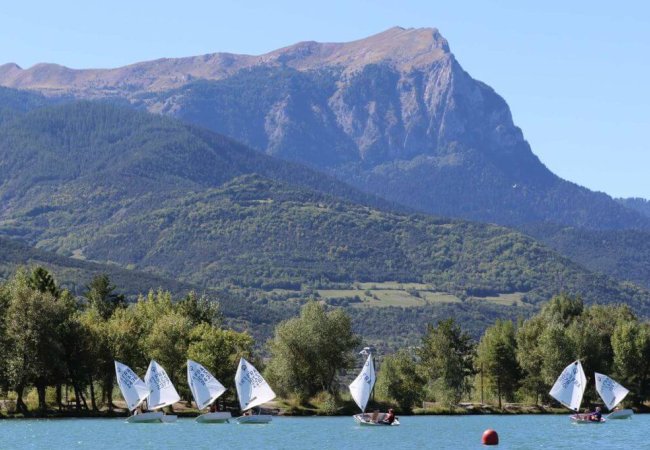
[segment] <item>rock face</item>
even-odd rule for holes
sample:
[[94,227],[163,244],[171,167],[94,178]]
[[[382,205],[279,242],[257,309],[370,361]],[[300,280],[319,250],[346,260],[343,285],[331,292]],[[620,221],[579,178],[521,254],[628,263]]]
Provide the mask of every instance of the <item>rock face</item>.
[[372,37],[348,43],[304,42],[259,56],[216,54],[187,58],[158,60],[110,70],[73,70],[53,65],[40,65],[24,70],[14,65],[0,66],[0,85],[38,90],[51,95],[72,95],[85,98],[108,97],[126,98],[135,105],[190,121],[230,136],[268,154],[303,163],[332,174],[364,190],[426,212],[511,225],[548,221],[592,228],[650,228],[650,219],[617,203],[605,194],[593,192],[556,177],[533,154],[520,129],[514,125],[507,103],[488,86],[467,75],[449,49],[449,45],[436,29],[406,29],[395,27]]

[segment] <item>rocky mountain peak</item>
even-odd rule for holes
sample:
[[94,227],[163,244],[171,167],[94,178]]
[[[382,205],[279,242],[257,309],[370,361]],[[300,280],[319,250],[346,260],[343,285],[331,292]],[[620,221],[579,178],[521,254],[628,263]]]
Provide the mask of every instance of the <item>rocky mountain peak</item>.
[[111,69],[87,69],[77,70],[54,64],[40,63],[26,70],[13,63],[0,66],[0,86],[39,90],[52,94],[80,94],[86,97],[114,96],[124,89],[126,96],[143,91],[152,92],[180,87],[196,79],[215,80],[224,79],[243,69],[269,65],[280,65],[303,71],[317,70],[326,67],[341,67],[347,72],[356,72],[369,65],[380,63],[386,63],[401,71],[408,71],[414,68],[427,66],[449,54],[449,45],[436,28],[408,28],[394,27],[370,37],[343,43],[320,43],[313,41],[302,42],[261,55],[241,55],[226,53],[218,53],[182,58],[164,58]]
[[345,43],[319,43],[312,41],[303,42],[277,50],[261,57],[265,61],[277,61],[299,70],[312,70],[327,66],[338,66],[354,71],[370,64],[388,63],[402,70],[408,70],[414,67],[426,66],[450,53],[448,42],[435,28],[410,28],[394,27],[385,31],[369,37]]

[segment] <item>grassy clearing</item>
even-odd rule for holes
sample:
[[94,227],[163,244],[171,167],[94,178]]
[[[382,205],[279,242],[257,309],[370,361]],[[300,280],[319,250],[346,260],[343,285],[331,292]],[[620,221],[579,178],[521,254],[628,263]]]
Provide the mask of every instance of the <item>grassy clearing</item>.
[[459,298],[452,294],[441,292],[421,291],[420,293],[421,297],[425,299],[429,303],[460,303],[461,301]]
[[525,304],[522,300],[524,293],[510,293],[508,294],[500,294],[496,296],[480,297],[473,297],[473,299],[485,301],[496,304],[507,306],[522,306]]
[[407,283],[401,284],[392,282],[374,283],[355,283],[356,289],[321,289],[317,291],[320,297],[326,300],[331,299],[350,299],[357,297],[361,299],[361,302],[352,304],[351,306],[358,307],[388,307],[392,306],[409,307],[414,307],[437,303],[459,303],[462,301],[453,294],[426,289],[428,285],[417,283]]
[[382,307],[393,306],[411,307],[416,306],[422,306],[427,303],[424,299],[414,296],[403,290],[376,290],[371,291],[373,295],[372,299],[364,302],[358,306]]
[[372,282],[354,283],[354,286],[362,290],[417,290],[430,291],[432,286],[426,284],[420,283],[404,283],[394,282],[388,281],[390,282]]

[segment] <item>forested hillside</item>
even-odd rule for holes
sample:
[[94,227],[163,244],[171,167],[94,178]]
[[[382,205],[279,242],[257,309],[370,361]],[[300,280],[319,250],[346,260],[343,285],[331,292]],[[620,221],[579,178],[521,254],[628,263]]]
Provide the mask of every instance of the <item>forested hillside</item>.
[[639,230],[592,230],[548,224],[538,224],[521,228],[524,232],[592,271],[607,274],[621,280],[627,280],[646,287],[650,289],[650,232]]
[[267,289],[278,287],[301,291],[304,285],[388,281],[428,283],[432,289],[450,293],[461,299],[516,293],[524,304],[535,305],[561,290],[583,295],[587,302],[627,302],[644,315],[648,310],[648,292],[589,272],[521,234],[499,227],[383,210],[372,206],[381,202],[309,169],[261,155],[228,139],[162,117],[108,105],[81,102],[34,111],[0,126],[1,196],[4,208],[0,214],[0,232],[66,255],[108,262],[173,278],[207,289],[222,285]]
[[615,200],[617,200],[620,204],[625,206],[638,212],[650,218],[650,201],[646,199],[640,198],[619,198]]

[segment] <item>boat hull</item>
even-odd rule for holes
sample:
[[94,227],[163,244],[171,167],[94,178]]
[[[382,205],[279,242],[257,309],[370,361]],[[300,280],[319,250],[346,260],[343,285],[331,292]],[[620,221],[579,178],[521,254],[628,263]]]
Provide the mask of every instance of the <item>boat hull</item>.
[[379,427],[394,426],[399,426],[400,424],[397,418],[394,420],[392,424],[389,424],[382,422],[384,417],[385,417],[386,413],[378,413],[374,421],[373,419],[373,415],[364,413],[362,414],[358,414],[353,416],[354,420],[361,426],[375,426]]
[[147,413],[138,414],[128,417],[126,421],[129,423],[162,423],[162,418],[164,414],[161,412],[145,412]]
[[161,419],[162,422],[165,423],[175,423],[177,420],[178,416],[176,415],[172,415],[164,414]]
[[272,416],[267,414],[261,414],[257,415],[241,416],[235,419],[237,423],[242,424],[264,424],[268,423],[272,421]]
[[208,413],[201,415],[196,418],[196,422],[201,423],[228,423],[232,416],[230,412],[211,412],[213,413]]
[[627,419],[631,418],[634,414],[633,410],[629,409],[621,409],[623,410],[618,410],[613,412],[606,416],[607,420],[618,419]]
[[590,418],[591,414],[577,414],[570,416],[571,423],[580,424],[601,424],[606,422],[606,418],[601,418],[601,420],[600,421],[590,420]]

